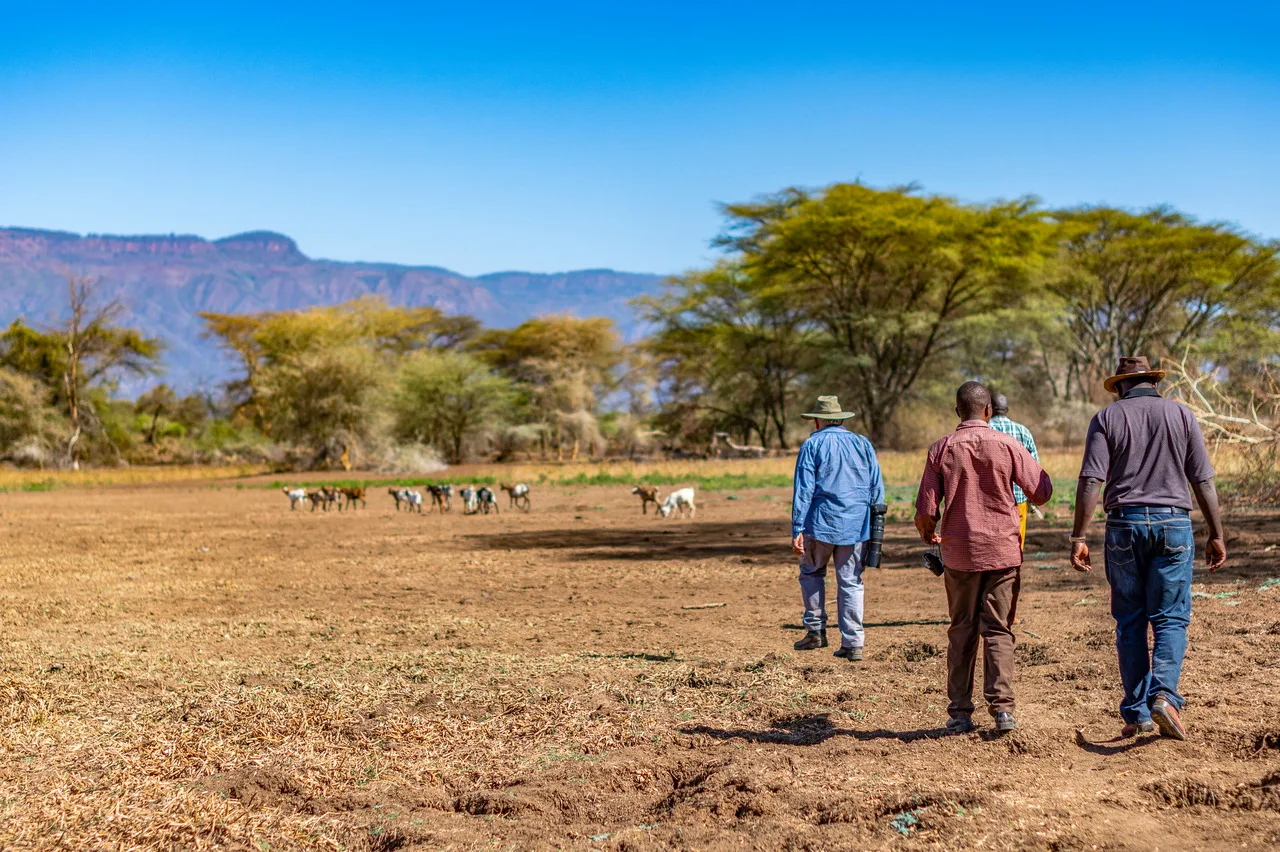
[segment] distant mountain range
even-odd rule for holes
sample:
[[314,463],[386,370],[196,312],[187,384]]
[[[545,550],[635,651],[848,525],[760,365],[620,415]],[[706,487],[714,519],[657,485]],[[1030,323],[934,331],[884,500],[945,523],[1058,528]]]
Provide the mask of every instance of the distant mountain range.
[[272,232],[250,232],[212,241],[196,236],[84,236],[64,232],[13,228],[0,229],[0,324],[19,318],[37,326],[55,321],[66,313],[66,273],[99,278],[103,298],[120,297],[129,309],[128,323],[166,341],[164,381],[184,392],[200,388],[210,389],[235,374],[235,364],[204,333],[199,311],[250,313],[336,304],[374,293],[395,305],[432,306],[450,314],[471,314],[490,327],[508,327],[534,316],[560,312],[614,318],[624,337],[632,339],[643,332],[628,302],[638,296],[657,292],[664,276],[599,269],[549,274],[504,271],[472,278],[442,268],[313,259],[303,254],[291,238]]

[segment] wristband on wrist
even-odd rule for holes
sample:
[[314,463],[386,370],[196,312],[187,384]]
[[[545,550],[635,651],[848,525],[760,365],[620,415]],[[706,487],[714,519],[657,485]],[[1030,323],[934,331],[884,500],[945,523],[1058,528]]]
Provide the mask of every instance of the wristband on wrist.
[[1072,534],[1069,538],[1069,542],[1073,544],[1076,543],[1086,543],[1087,537],[1083,535],[1077,536]]

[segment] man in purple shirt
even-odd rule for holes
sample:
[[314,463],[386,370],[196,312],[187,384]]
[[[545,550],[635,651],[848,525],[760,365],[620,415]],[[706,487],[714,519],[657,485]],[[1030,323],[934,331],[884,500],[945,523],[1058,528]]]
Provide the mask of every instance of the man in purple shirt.
[[[1220,569],[1228,557],[1211,464],[1199,425],[1188,408],[1159,396],[1156,386],[1166,372],[1151,369],[1146,357],[1125,357],[1103,387],[1120,398],[1094,416],[1089,428],[1077,491],[1075,519],[1071,542],[1073,568],[1084,573],[1092,568],[1086,533],[1097,504],[1100,486],[1106,481],[1105,508],[1107,512],[1105,559],[1124,695],[1120,706],[1124,736],[1153,732],[1157,726],[1164,736],[1186,739],[1180,716],[1185,703],[1178,690],[1191,612],[1191,583],[1195,544],[1191,521],[1192,491],[1209,529],[1207,560],[1210,573]],[[1155,639],[1148,648],[1148,624]]]

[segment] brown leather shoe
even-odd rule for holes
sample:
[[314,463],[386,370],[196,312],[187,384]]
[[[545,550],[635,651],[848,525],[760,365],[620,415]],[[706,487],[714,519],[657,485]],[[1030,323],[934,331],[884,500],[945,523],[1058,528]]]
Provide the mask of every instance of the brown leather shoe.
[[1180,721],[1178,710],[1165,695],[1161,693],[1152,703],[1151,712],[1153,721],[1160,730],[1161,735],[1179,740],[1185,740],[1186,736],[1185,731]]
[[1156,726],[1154,722],[1148,719],[1135,723],[1126,724],[1122,728],[1120,737],[1129,738],[1142,734],[1148,734],[1156,732]]

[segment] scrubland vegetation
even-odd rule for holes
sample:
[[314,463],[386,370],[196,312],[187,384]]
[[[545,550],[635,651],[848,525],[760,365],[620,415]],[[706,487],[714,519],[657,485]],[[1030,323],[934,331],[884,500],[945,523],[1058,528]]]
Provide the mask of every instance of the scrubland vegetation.
[[[976,206],[906,188],[881,190],[843,183],[818,191],[790,190],[726,208],[719,263],[672,278],[661,293],[635,304],[649,336],[625,344],[609,319],[547,315],[508,329],[483,329],[475,320],[425,307],[396,307],[374,299],[296,312],[204,316],[208,330],[239,363],[240,379],[182,397],[163,383],[128,401],[119,389],[162,378],[163,345],[118,324],[119,306],[96,303],[92,282],[71,278],[65,322],[36,329],[18,320],[0,335],[0,457],[13,466],[49,470],[93,465],[258,464],[278,471],[347,470],[425,477],[445,463],[735,457],[741,445],[784,454],[805,437],[799,414],[817,392],[835,393],[860,416],[851,424],[884,450],[921,448],[953,425],[951,394],[960,381],[977,377],[1011,398],[1014,417],[1031,426],[1045,449],[1078,445],[1090,415],[1107,399],[1100,384],[1120,353],[1144,353],[1175,373],[1168,390],[1197,410],[1212,442],[1231,447],[1238,468],[1227,490],[1246,501],[1279,498],[1275,479],[1280,391],[1273,372],[1280,347],[1280,247],[1219,223],[1204,223],[1167,208],[1136,212],[1108,208],[1046,209],[1029,199]],[[553,476],[588,481],[606,474],[579,470]]]

